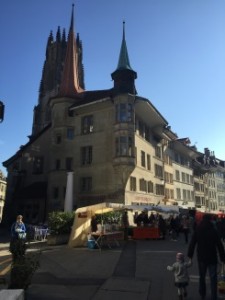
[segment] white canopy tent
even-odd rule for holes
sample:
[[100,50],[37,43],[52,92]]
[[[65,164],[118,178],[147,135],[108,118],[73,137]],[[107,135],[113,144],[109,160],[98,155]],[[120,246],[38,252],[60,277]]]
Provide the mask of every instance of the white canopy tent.
[[174,206],[160,205],[156,206],[152,205],[127,205],[116,203],[111,203],[106,202],[88,206],[79,208],[75,211],[75,215],[74,222],[71,233],[68,245],[70,247],[78,247],[85,246],[87,241],[87,237],[90,232],[91,219],[93,215],[98,214],[102,214],[113,211],[118,210],[139,211],[145,210],[157,212],[167,214],[179,214],[179,210],[178,206]]
[[87,242],[87,237],[90,232],[91,219],[93,215],[97,214],[101,214],[116,210],[120,210],[124,209],[124,204],[112,203],[103,202],[105,203],[101,203],[94,205],[78,208],[75,212],[75,216],[73,225],[68,245],[70,247],[76,247],[85,246]]
[[168,205],[124,205],[124,208],[129,210],[138,211],[143,211],[143,210],[159,212],[160,213],[175,214],[179,214],[179,208],[178,206]]

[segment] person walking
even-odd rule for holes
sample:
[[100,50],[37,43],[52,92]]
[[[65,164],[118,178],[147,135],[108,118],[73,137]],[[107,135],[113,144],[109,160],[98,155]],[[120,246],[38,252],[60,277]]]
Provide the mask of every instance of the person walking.
[[188,244],[189,232],[190,228],[190,224],[188,216],[184,215],[182,216],[181,225],[182,231],[184,235],[185,243]]
[[177,253],[176,256],[176,262],[171,266],[167,266],[167,270],[172,271],[174,274],[174,283],[175,285],[178,289],[178,299],[181,300],[182,300],[187,297],[187,292],[186,287],[187,287],[189,283],[189,279],[188,268],[192,265],[191,260],[190,260],[187,262],[185,262],[184,255],[183,253]]
[[128,240],[128,238],[129,224],[128,213],[126,209],[123,213],[122,218],[122,226],[124,230],[124,240]]
[[173,241],[177,241],[178,235],[178,226],[177,217],[172,216],[171,220],[170,221],[169,228],[170,226],[171,240]]
[[164,218],[163,219],[162,215],[159,215],[158,222],[158,226],[160,233],[160,235],[162,238],[164,240],[166,236],[166,222]]
[[211,300],[217,300],[217,251],[218,251],[221,262],[225,263],[225,253],[224,248],[217,231],[211,221],[211,215],[205,214],[202,220],[193,232],[191,240],[188,249],[187,256],[192,260],[194,253],[196,245],[197,247],[197,257],[199,272],[199,293],[202,300],[206,298],[206,273],[208,269],[210,279],[211,295]]
[[91,232],[96,232],[98,228],[97,225],[98,221],[97,223],[96,215],[93,215],[91,219]]

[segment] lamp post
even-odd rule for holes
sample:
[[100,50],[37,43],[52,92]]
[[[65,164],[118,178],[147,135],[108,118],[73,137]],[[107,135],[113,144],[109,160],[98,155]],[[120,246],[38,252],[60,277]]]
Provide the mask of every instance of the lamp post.
[[0,101],[0,123],[2,123],[4,119],[4,111],[5,107],[2,101]]

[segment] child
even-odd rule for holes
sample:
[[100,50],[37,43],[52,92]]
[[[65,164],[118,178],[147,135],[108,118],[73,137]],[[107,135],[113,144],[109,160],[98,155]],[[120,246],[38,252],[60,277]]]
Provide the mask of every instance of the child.
[[191,266],[191,259],[189,262],[185,262],[183,253],[177,253],[176,256],[176,262],[171,266],[167,266],[167,270],[171,271],[174,273],[175,285],[178,289],[178,294],[179,300],[181,300],[188,296],[187,295],[186,286],[188,286],[189,278],[187,268]]

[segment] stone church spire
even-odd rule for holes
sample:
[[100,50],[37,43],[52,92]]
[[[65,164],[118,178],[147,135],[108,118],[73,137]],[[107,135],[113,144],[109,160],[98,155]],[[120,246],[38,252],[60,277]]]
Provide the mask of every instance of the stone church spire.
[[77,94],[81,92],[83,92],[83,90],[79,81],[79,53],[75,37],[74,28],[74,5],[73,3],[72,9],[71,22],[68,37],[67,48],[64,66],[61,83],[60,85],[59,92],[58,96],[73,97]]
[[112,79],[114,80],[114,89],[116,93],[126,93],[137,94],[135,86],[134,81],[137,77],[137,73],[132,69],[130,63],[127,48],[125,36],[125,22],[123,22],[123,32],[122,41],[117,69],[111,74]]
[[34,108],[34,112],[32,130],[32,136],[34,136],[38,133],[51,122],[51,109],[49,99],[60,96],[60,97],[67,96],[73,96],[84,89],[84,70],[82,60],[83,54],[82,43],[78,34],[76,41],[73,29],[74,25],[73,8],[68,36],[68,41],[66,38],[66,32],[64,28],[62,34],[59,26],[55,38],[51,30],[47,42],[44,65],[43,67],[39,90],[38,104]]

